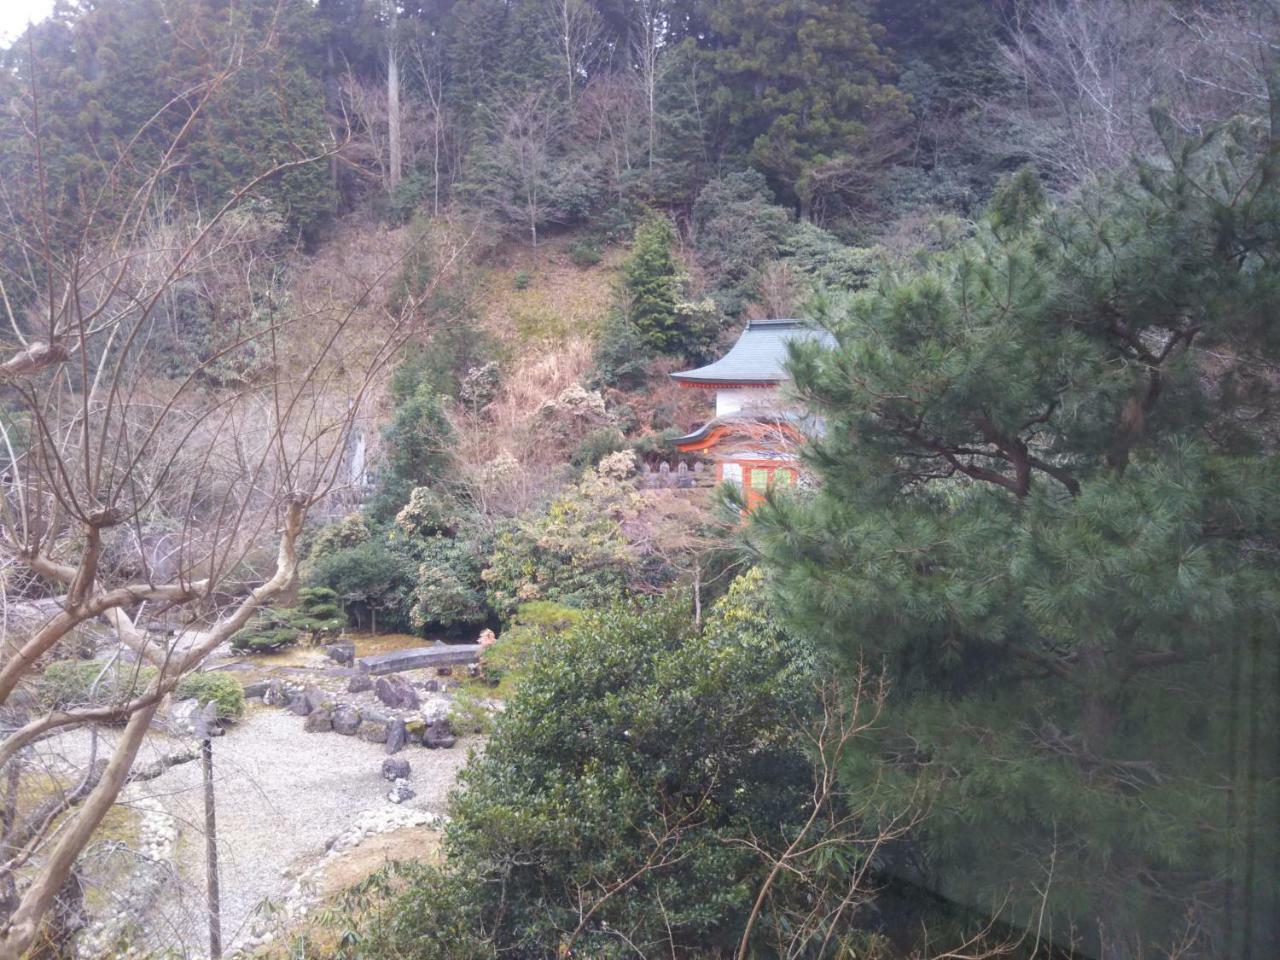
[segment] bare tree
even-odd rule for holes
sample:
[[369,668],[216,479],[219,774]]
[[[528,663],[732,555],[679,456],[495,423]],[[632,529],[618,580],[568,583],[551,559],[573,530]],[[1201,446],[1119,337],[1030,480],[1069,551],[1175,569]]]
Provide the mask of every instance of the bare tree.
[[531,246],[538,247],[538,226],[557,216],[558,210],[553,196],[554,177],[557,171],[552,149],[560,129],[560,119],[556,110],[540,95],[531,93],[517,97],[498,118],[498,138],[495,147],[495,199],[500,210],[512,219],[523,220],[529,231]]
[[663,0],[639,0],[636,10],[636,23],[632,38],[632,55],[643,92],[646,115],[648,167],[652,174],[657,143],[658,117],[657,110],[658,90],[660,79],[660,65],[668,19]]
[[1280,17],[1271,0],[1258,4],[1230,3],[1188,8],[1162,0],[1067,0],[1059,3],[1022,3],[1015,6],[1010,39],[1004,50],[1004,70],[1018,96],[989,102],[987,107],[1007,124],[1018,145],[1045,171],[1064,184],[1077,183],[1098,170],[1114,168],[1159,147],[1149,118],[1149,110],[1158,104],[1187,135],[1202,134],[1207,127],[1238,113],[1257,113],[1265,109],[1267,64],[1280,48]]
[[587,72],[599,55],[603,33],[600,17],[593,5],[587,0],[548,0],[548,22],[553,25],[556,49],[566,83],[566,105],[572,108],[578,85],[585,81]]
[[[204,106],[235,69],[234,65],[178,99],[185,121],[169,146],[140,178],[129,149],[105,171],[96,193],[89,191],[75,217],[50,218],[47,151],[34,79],[11,132],[30,140],[36,186],[26,200],[6,193],[4,238],[26,270],[20,296],[0,295],[9,329],[0,376],[0,475],[0,568],[27,571],[26,591],[48,597],[47,612],[29,632],[6,631],[0,652],[1,776],[16,784],[29,772],[25,759],[35,745],[69,731],[124,724],[106,760],[91,759],[83,774],[34,812],[3,805],[0,821],[0,958],[19,958],[31,947],[73,875],[76,862],[125,785],[145,774],[133,764],[160,707],[181,680],[294,580],[298,538],[309,511],[339,483],[350,430],[387,363],[420,320],[422,301],[371,317],[368,305],[394,264],[349,304],[301,303],[232,321],[224,317],[209,345],[175,359],[156,336],[175,297],[242,272],[242,282],[255,286],[254,251],[236,207],[268,178],[330,158],[339,144],[318,144],[252,178],[209,215],[181,214],[164,199],[187,137]],[[48,708],[37,695],[42,664],[67,653],[78,628],[104,620],[119,645],[105,665],[132,678],[109,696]],[[162,550],[149,549],[145,528],[161,519],[170,531]],[[198,624],[168,635],[169,616],[181,611]],[[224,375],[227,361],[248,355],[253,361],[234,378]],[[112,551],[127,562],[106,562]]]
[[393,193],[398,186],[402,176],[401,109],[398,22],[398,14],[395,0],[391,0],[387,5],[388,20],[387,35],[387,80],[388,158],[388,188]]

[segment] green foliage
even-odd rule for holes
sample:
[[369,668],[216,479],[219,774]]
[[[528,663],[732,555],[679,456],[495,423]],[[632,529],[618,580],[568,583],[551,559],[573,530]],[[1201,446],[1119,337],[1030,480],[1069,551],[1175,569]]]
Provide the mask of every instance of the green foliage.
[[987,216],[994,230],[1001,233],[1023,232],[1030,226],[1034,218],[1046,210],[1047,200],[1042,185],[1033,168],[1028,166],[1001,180],[998,184],[988,206]]
[[606,318],[596,344],[593,385],[608,386],[630,391],[636,390],[644,384],[648,377],[648,366],[655,353],[647,340],[636,326],[630,322],[621,310],[612,310]]
[[290,608],[268,608],[260,612],[232,640],[232,649],[242,653],[257,653],[274,652],[300,641],[315,643],[336,636],[344,625],[346,619],[338,603],[339,596],[333,589],[319,586],[299,589],[296,605]]
[[528,271],[522,270],[516,272],[512,279],[512,285],[515,290],[520,291],[528,289],[532,285],[533,279],[533,275]]
[[632,489],[627,483],[608,479],[595,470],[585,480],[554,502],[545,513],[513,520],[498,530],[489,561],[482,574],[490,606],[501,616],[510,616],[520,604],[540,599],[586,608],[610,603],[624,592],[635,570],[635,560],[628,547],[627,537],[615,516],[619,503]]
[[482,652],[481,661],[485,680],[495,687],[494,696],[508,698],[529,669],[541,643],[556,643],[558,637],[581,621],[584,615],[583,611],[577,608],[546,601],[538,601],[519,605],[508,628],[504,630],[494,643]]
[[308,562],[313,564],[339,551],[361,545],[369,541],[372,536],[362,515],[353,513],[334,523],[329,524],[319,530],[312,541],[308,555]]
[[109,661],[87,660],[66,660],[49,663],[40,676],[36,695],[47,710],[92,705],[123,704],[143,694],[158,673],[154,667]]
[[617,427],[601,427],[588,434],[579,444],[569,460],[573,466],[580,469],[594,468],[604,456],[624,450],[628,448],[627,439]]
[[[847,666],[883,658],[891,665],[894,693],[880,727],[849,764],[848,783],[879,783],[891,809],[927,795],[932,811],[919,838],[942,897],[1034,926],[1050,863],[1044,929],[1073,932],[1077,951],[1163,953],[1193,912],[1208,943],[1250,922],[1244,914],[1274,883],[1276,858],[1275,835],[1230,801],[1244,778],[1261,778],[1258,811],[1275,805],[1276,704],[1239,691],[1241,675],[1275,677],[1280,670],[1272,637],[1280,606],[1277,552],[1244,545],[1275,541],[1280,470],[1269,430],[1245,414],[1256,407],[1231,385],[1244,370],[1222,371],[1209,356],[1247,348],[1257,357],[1276,358],[1275,316],[1280,309],[1280,236],[1274,158],[1238,127],[1196,143],[1169,142],[1169,160],[1033,218],[1037,189],[1027,173],[1013,179],[992,214],[1001,224],[916,270],[896,272],[823,315],[839,346],[799,345],[791,362],[796,388],[828,428],[808,454],[823,483],[812,496],[780,498],[756,511],[753,536],[764,550],[792,629],[813,637]],[[1244,766],[1240,730],[1268,731]]]
[[478,734],[487,735],[492,731],[492,714],[471,689],[464,687],[454,692],[448,715],[449,723],[453,730],[462,735]]
[[425,629],[431,625],[446,629],[480,624],[488,618],[489,612],[481,578],[483,562],[476,543],[442,536],[430,536],[414,544],[415,553],[421,558],[417,571],[417,581],[412,593],[411,622],[416,629]]
[[245,707],[245,699],[242,685],[233,675],[222,671],[202,671],[185,675],[175,689],[175,698],[180,699],[195,699],[202,705],[213,701],[216,705],[218,719],[225,720],[236,720],[243,714]]
[[906,118],[905,98],[886,81],[892,65],[876,43],[880,32],[858,9],[843,0],[724,0],[709,7],[708,21],[716,42],[706,56],[716,79],[710,97],[740,148],[747,150],[754,165],[769,176],[782,198],[796,203],[807,217],[815,202],[828,195],[857,194],[866,188],[843,170],[863,172],[874,136]]
[[675,231],[669,219],[661,214],[650,214],[636,228],[632,249],[622,268],[627,318],[643,339],[655,349],[662,352],[679,352],[683,339],[678,328],[677,304],[680,298],[680,276],[674,255]]
[[711,293],[720,307],[727,315],[736,317],[757,294],[757,281],[762,268],[777,257],[785,240],[794,230],[791,213],[776,204],[764,176],[755,170],[727,175],[707,183],[700,192],[692,210],[693,227],[698,261],[706,274]]
[[585,269],[599,264],[602,258],[602,254],[599,244],[593,240],[586,239],[577,241],[569,245],[568,254],[572,263],[580,268]]
[[359,625],[380,619],[383,626],[402,628],[409,626],[409,595],[416,578],[417,563],[413,557],[380,538],[370,540],[326,554],[309,562],[306,574],[308,584],[328,589],[338,598],[349,616]]
[[[451,799],[446,868],[420,877],[395,908],[396,923],[375,922],[363,942],[370,956],[473,956],[487,941],[489,953],[555,956],[578,925],[583,892],[608,889],[630,877],[624,895],[605,899],[577,935],[573,955],[612,958],[625,942],[674,944],[677,953],[712,954],[734,946],[767,864],[730,840],[752,835],[774,842],[803,817],[810,776],[795,724],[812,710],[815,664],[809,648],[779,632],[768,616],[758,574],[740,581],[699,632],[690,622],[685,603],[676,597],[594,613],[538,649],[484,751],[463,773],[463,787]],[[661,870],[641,869],[652,857],[666,860]],[[468,922],[440,925],[456,915]]]
[[424,383],[398,407],[391,423],[384,429],[383,438],[387,448],[385,465],[381,475],[378,490],[368,507],[369,516],[377,521],[390,521],[408,501],[413,490],[443,479],[451,464],[450,446],[453,430],[446,413],[443,398]]

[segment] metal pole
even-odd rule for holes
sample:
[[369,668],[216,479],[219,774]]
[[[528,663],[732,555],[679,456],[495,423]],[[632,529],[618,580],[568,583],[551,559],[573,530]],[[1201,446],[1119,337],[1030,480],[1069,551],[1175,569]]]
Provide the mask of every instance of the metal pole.
[[[207,871],[207,896],[208,900],[210,960],[219,960],[222,956],[222,946],[220,924],[220,898],[218,874],[217,846],[213,776],[211,728],[216,721],[215,717],[203,717],[204,722],[200,731],[202,738],[201,746],[204,794]],[[212,702],[210,708],[216,707]]]

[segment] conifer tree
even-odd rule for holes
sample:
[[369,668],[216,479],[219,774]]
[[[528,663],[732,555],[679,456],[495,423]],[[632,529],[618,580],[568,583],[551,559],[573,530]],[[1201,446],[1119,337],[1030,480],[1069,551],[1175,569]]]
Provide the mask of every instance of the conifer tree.
[[628,318],[647,343],[660,351],[675,352],[679,350],[682,338],[678,309],[680,286],[679,274],[673,251],[675,232],[670,220],[663,214],[651,214],[637,226],[632,250],[623,267],[623,281]]
[[[932,812],[918,838],[926,873],[945,899],[1039,929],[1044,941],[1111,958],[1163,955],[1181,942],[1196,957],[1241,957],[1277,935],[1270,893],[1276,888],[1276,711],[1280,601],[1280,469],[1268,399],[1274,397],[1280,308],[1280,129],[1260,144],[1246,125],[1183,144],[1157,116],[1169,159],[1061,209],[1029,217],[1027,203],[1002,203],[998,233],[986,225],[971,243],[908,275],[889,276],[822,315],[838,346],[799,345],[791,358],[796,387],[826,427],[807,455],[823,484],[810,498],[773,501],[757,512],[753,536],[771,562],[788,616],[844,663],[884,659],[893,672],[894,703],[847,776],[884,785],[888,810],[927,795]],[[1025,175],[1011,183],[1006,201],[1036,193]]]

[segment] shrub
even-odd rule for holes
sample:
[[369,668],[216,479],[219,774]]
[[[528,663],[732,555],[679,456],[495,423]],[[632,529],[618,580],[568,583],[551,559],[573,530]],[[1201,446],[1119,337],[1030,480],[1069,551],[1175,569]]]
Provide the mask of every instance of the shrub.
[[584,614],[580,609],[546,601],[537,601],[520,605],[513,618],[512,623],[480,656],[485,680],[495,688],[494,695],[500,698],[509,696],[536,654],[537,646],[545,640],[552,640],[581,621]]
[[232,641],[232,648],[239,652],[273,652],[302,640],[313,643],[335,636],[345,624],[345,617],[338,603],[338,596],[334,590],[323,587],[310,587],[299,591],[297,604],[292,608],[270,608],[259,613]]
[[417,571],[417,582],[412,594],[411,621],[415,629],[422,630],[435,626],[445,629],[474,625],[484,622],[490,614],[484,598],[479,551],[475,543],[439,536],[427,538],[414,546],[415,551],[422,559]]
[[216,704],[218,718],[224,720],[235,720],[243,714],[245,707],[245,700],[242,685],[235,677],[225,672],[217,671],[203,671],[189,674],[182,678],[174,692],[177,699],[195,699],[202,705],[211,701]]
[[156,676],[157,670],[151,666],[92,660],[67,660],[50,663],[41,675],[38,688],[38,697],[47,709],[60,709],[73,706],[114,704],[127,702],[143,693]]
[[514,289],[521,291],[527,289],[532,285],[533,277],[529,271],[521,270],[516,273],[513,277],[512,282]]
[[491,732],[494,720],[490,711],[471,691],[464,687],[455,692],[448,714],[449,725],[459,734],[477,734],[486,735]]
[[589,432],[578,445],[571,456],[570,461],[573,466],[579,469],[594,467],[604,456],[627,449],[628,443],[624,435],[615,427],[601,427]]
[[[451,798],[446,867],[423,874],[387,918],[379,918],[363,946],[371,958],[411,955],[423,958],[470,956],[487,940],[489,955],[558,956],[582,917],[583,898],[625,883],[625,895],[602,901],[571,947],[574,957],[615,957],[621,943],[662,943],[681,956],[727,955],[743,924],[768,863],[734,840],[753,835],[766,845],[780,842],[806,814],[811,772],[800,732],[812,709],[815,663],[809,648],[774,627],[757,573],[740,580],[699,631],[691,624],[683,598],[665,598],[589,614],[551,643],[543,644],[505,710],[496,716],[493,737],[462,775],[462,788]],[[445,941],[436,924],[461,915],[469,919]],[[644,869],[651,857],[663,860],[662,869]]]
[[598,244],[591,240],[579,240],[570,245],[568,249],[569,258],[574,265],[584,269],[599,264],[602,258],[602,253]]

